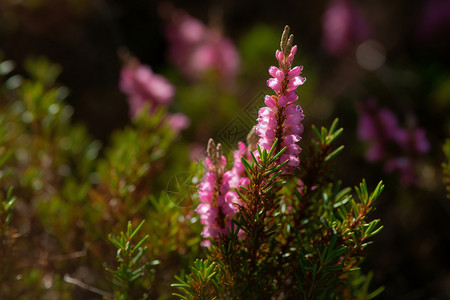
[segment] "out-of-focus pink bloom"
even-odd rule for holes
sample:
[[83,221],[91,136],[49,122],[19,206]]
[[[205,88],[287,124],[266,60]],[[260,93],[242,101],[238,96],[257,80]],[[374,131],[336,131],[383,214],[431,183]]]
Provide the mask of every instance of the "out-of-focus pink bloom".
[[405,153],[409,153],[413,156],[426,153],[429,151],[430,145],[426,137],[426,132],[421,128],[415,128],[417,129],[412,129],[408,131],[404,129],[404,138],[399,143],[399,147],[400,145]]
[[369,38],[370,34],[370,30],[368,24],[363,15],[353,4],[346,0],[335,0],[330,2],[322,18],[322,46],[327,53],[338,56],[343,54],[353,45]]
[[240,60],[239,55],[235,46],[231,40],[223,36],[221,32],[216,28],[210,28],[205,25],[182,10],[175,10],[171,15],[171,21],[167,29],[167,34],[170,45],[169,51],[171,60],[181,70],[184,75],[190,79],[199,79],[207,73],[213,71],[219,75],[219,79],[228,83],[233,81],[239,70]]
[[191,143],[189,147],[189,152],[191,161],[199,161],[204,159],[206,155],[206,149],[204,145],[200,143]]
[[406,129],[399,126],[397,118],[393,112],[385,108],[378,109],[374,100],[371,100],[359,107],[360,120],[358,130],[358,135],[360,139],[367,142],[369,146],[366,153],[367,160],[372,162],[383,161],[386,172],[390,173],[397,172],[400,176],[400,180],[406,184],[411,184],[415,182],[417,176],[414,167],[416,158],[420,155],[428,152],[430,146],[425,131],[421,128]]
[[185,115],[181,113],[175,113],[173,114],[169,114],[168,117],[168,121],[171,128],[176,131],[180,131],[185,129],[189,127],[190,123],[190,119]]
[[366,153],[367,160],[373,162],[382,160],[385,157],[389,142],[397,145],[404,143],[406,139],[405,130],[399,127],[397,118],[393,112],[385,108],[377,109],[375,100],[369,100],[366,104],[359,107],[360,122],[358,128],[358,135],[360,139],[369,143],[369,147]]
[[[125,57],[126,62],[121,71],[119,86],[121,91],[127,95],[127,100],[129,104],[129,113],[131,117],[136,117],[143,108],[148,104],[151,114],[159,107],[166,107],[171,103],[175,92],[174,86],[163,76],[153,73],[150,67],[146,65],[142,65],[135,57]],[[186,115],[179,113],[167,114],[165,120],[174,131],[178,132],[190,126],[190,120]]]
[[185,72],[188,72],[186,65],[188,62],[188,57],[191,56],[197,46],[202,43],[207,33],[207,28],[203,23],[181,10],[175,10],[171,15],[171,21],[167,28],[167,37],[170,43],[169,54],[172,61]]
[[297,186],[297,192],[302,196],[304,196],[306,191],[306,188],[304,182],[299,178],[297,182],[298,183]]
[[265,101],[266,107],[262,107],[259,111],[257,119],[258,123],[255,128],[256,132],[260,138],[258,145],[263,149],[270,150],[276,137],[282,147],[286,147],[286,150],[279,159],[281,163],[289,159],[289,162],[285,165],[284,170],[286,173],[298,167],[300,162],[298,157],[301,149],[297,144],[301,139],[301,135],[303,132],[303,126],[301,123],[304,117],[302,107],[293,103],[298,99],[296,92],[297,87],[303,84],[306,79],[300,76],[303,67],[298,67],[291,68],[295,54],[297,50],[297,46],[293,46],[288,53],[284,54],[281,51],[277,50],[275,55],[279,63],[279,67],[273,66],[269,68],[269,73],[272,77],[267,81],[267,85],[274,90],[276,96],[266,96]]
[[430,144],[427,138],[426,139],[426,134],[425,130],[421,128],[416,128],[411,135],[411,141],[412,147],[416,153],[421,154],[427,153],[430,149]]
[[428,41],[437,37],[440,36],[447,38],[450,31],[450,1],[446,0],[426,0],[424,6],[424,8],[420,11],[422,12],[419,23],[418,34],[420,39],[424,41]]
[[202,76],[213,69],[220,77],[223,80],[229,81],[235,78],[239,69],[239,62],[240,64],[239,56],[234,45],[230,39],[223,37],[217,32],[210,32],[210,36],[206,42],[196,48],[189,60],[189,71],[193,76],[198,77]]
[[147,103],[149,104],[152,110],[158,106],[166,106],[170,104],[175,93],[175,88],[166,78],[160,75],[153,73],[150,67],[142,64],[133,59],[122,68],[119,86],[122,92],[128,96],[128,100],[130,107],[130,115],[134,117],[143,106]]
[[400,181],[407,185],[415,184],[417,178],[413,163],[409,158],[405,157],[394,157],[394,158],[387,160],[384,165],[385,171],[388,173],[397,173],[400,177]]

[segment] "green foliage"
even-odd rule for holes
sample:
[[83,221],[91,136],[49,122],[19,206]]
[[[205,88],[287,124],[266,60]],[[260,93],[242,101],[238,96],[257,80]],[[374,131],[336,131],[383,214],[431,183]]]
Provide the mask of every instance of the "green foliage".
[[210,299],[212,300],[217,299],[217,291],[220,290],[216,264],[207,260],[196,259],[191,269],[192,273],[189,276],[175,277],[180,283],[171,285],[180,289],[187,297],[176,293],[172,294],[186,300],[203,300]]
[[[192,203],[187,199],[178,199],[176,195],[162,194],[159,198],[153,197],[150,198],[151,208],[148,213],[147,218],[147,225],[146,229],[152,231],[152,237],[157,241],[150,246],[152,255],[161,259],[171,252],[177,252],[184,253],[190,257],[194,258],[198,251],[198,246],[201,239],[199,233],[201,229],[198,218],[189,214],[192,208]],[[153,230],[153,228],[158,228],[158,230]]]
[[[112,138],[111,144],[105,151],[105,158],[99,162],[98,171],[100,181],[106,184],[111,193],[110,197],[123,199],[123,205],[132,207],[136,202],[140,202],[142,196],[149,194],[152,186],[151,181],[161,170],[162,165],[154,163],[163,157],[176,136],[169,126],[164,120],[166,113],[165,109],[159,109],[150,117],[147,109],[143,109],[139,117],[133,120],[133,124],[120,131],[116,132]],[[146,158],[143,164],[141,158]]]
[[1,199],[0,218],[0,226],[2,229],[1,231],[2,235],[5,233],[12,219],[12,211],[14,206],[15,200],[15,199],[12,195],[12,188],[10,188],[7,193],[5,199]]
[[[149,220],[138,228],[142,231],[153,233],[144,246],[124,248],[119,252],[123,260],[116,273],[116,292],[123,296],[126,289],[129,297],[147,295],[154,299],[167,297],[172,292],[168,283],[186,264],[187,260],[197,256],[199,248],[199,233],[198,218],[192,216],[192,198],[183,197],[183,201],[167,198],[167,178],[173,176],[172,169],[165,167],[169,159],[166,154],[176,141],[178,134],[171,129],[165,120],[167,112],[162,109],[150,114],[144,112],[129,125],[113,134],[110,144],[102,150],[102,144],[88,136],[86,127],[71,122],[73,109],[64,102],[69,90],[56,84],[61,67],[43,58],[31,58],[24,63],[25,75],[18,75],[11,61],[0,63],[0,79],[3,83],[0,89],[0,190],[6,196],[10,187],[14,188],[16,212],[11,222],[12,201],[2,202],[2,276],[8,273],[0,285],[0,298],[14,298],[18,299],[41,298],[48,294],[57,295],[64,299],[70,299],[75,290],[89,298],[93,292],[108,297],[111,284],[104,273],[104,263],[111,266],[116,253],[107,237],[108,233],[126,226],[128,220]],[[187,162],[184,157],[170,157],[170,163],[184,170],[183,163]],[[152,262],[163,261],[160,266],[144,267]],[[194,173],[201,169],[194,164],[190,169]],[[120,245],[122,236],[113,239]],[[28,255],[29,249],[33,249],[33,255]],[[155,285],[151,284],[155,276]]]
[[0,195],[0,263],[2,266],[0,273],[0,282],[2,282],[6,279],[9,274],[10,269],[8,265],[7,260],[10,256],[12,252],[12,246],[14,242],[15,238],[15,231],[10,226],[12,220],[13,212],[14,205],[16,200],[13,196],[13,190],[11,187],[7,192],[6,196]]
[[[230,234],[223,236],[217,246],[217,251],[223,261],[227,262],[225,271],[231,274],[232,280],[232,296],[250,299],[258,295],[269,295],[273,293],[271,279],[261,275],[274,270],[269,269],[275,263],[273,254],[268,246],[276,233],[278,225],[274,216],[279,204],[280,196],[276,194],[280,188],[282,167],[286,164],[288,160],[280,164],[275,163],[286,149],[284,148],[276,153],[278,141],[275,141],[270,151],[261,150],[258,145],[259,160],[253,156],[251,164],[243,158],[241,158],[250,179],[248,188],[243,188],[240,197],[245,205],[239,206],[239,212],[232,222],[237,226],[231,228]],[[240,229],[247,235],[243,241],[239,240],[238,233]]]
[[[109,240],[117,249],[116,261],[120,264],[115,270],[110,270],[113,274],[113,284],[116,288],[114,290],[114,299],[129,299],[130,295],[131,295],[132,283],[145,275],[145,271],[150,265],[154,265],[160,263],[157,261],[142,264],[141,260],[147,250],[147,247],[143,245],[149,237],[148,235],[144,236],[140,241],[133,245],[132,240],[143,226],[144,220],[133,230],[131,222],[128,222],[127,229],[125,232],[121,232],[119,236],[109,235]],[[146,299],[148,295],[144,294],[140,299]]]

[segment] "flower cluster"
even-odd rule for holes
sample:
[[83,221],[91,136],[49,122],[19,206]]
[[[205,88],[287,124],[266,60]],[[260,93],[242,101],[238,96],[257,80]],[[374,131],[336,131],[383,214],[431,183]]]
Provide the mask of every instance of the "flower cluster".
[[167,79],[160,75],[154,73],[149,66],[141,64],[136,58],[132,57],[127,60],[121,71],[120,81],[119,85],[122,92],[128,96],[128,100],[130,107],[130,115],[135,116],[145,103],[149,103],[152,110],[161,105],[166,106],[170,104],[175,94],[175,88]]
[[[149,105],[150,113],[154,112],[156,108],[163,106],[167,107],[172,101],[175,94],[175,88],[164,76],[153,73],[149,66],[141,64],[136,57],[123,57],[126,61],[121,71],[119,86],[122,92],[126,94],[129,105],[129,112],[131,117],[136,117],[145,105]],[[186,115],[179,113],[167,115],[167,121],[171,128],[177,131],[187,128],[190,122]]]
[[280,158],[280,163],[289,160],[285,167],[285,172],[298,167],[300,162],[298,156],[302,149],[297,144],[301,138],[300,136],[303,132],[303,126],[301,123],[304,117],[302,107],[293,103],[298,99],[296,91],[297,87],[303,84],[306,79],[300,76],[303,67],[298,66],[291,68],[295,54],[297,50],[297,46],[292,46],[292,34],[288,39],[289,29],[290,28],[286,27],[281,40],[281,50],[276,50],[276,58],[279,63],[279,67],[273,66],[269,68],[269,72],[272,77],[267,81],[267,85],[275,91],[276,95],[270,96],[266,96],[264,101],[267,106],[260,109],[258,115],[258,123],[255,128],[260,139],[258,143],[261,148],[269,151],[277,138],[280,142],[281,147],[286,147],[286,151]]
[[335,0],[330,2],[323,16],[322,21],[323,33],[322,42],[324,50],[329,54],[338,56],[343,54],[355,43],[362,42],[370,37],[370,32],[369,25],[362,14],[355,5],[346,0]]
[[239,142],[239,149],[234,152],[234,164],[231,170],[225,171],[226,159],[222,154],[221,145],[216,145],[211,138],[208,144],[206,163],[208,170],[203,180],[199,185],[199,199],[200,203],[195,210],[201,216],[201,222],[204,226],[202,235],[205,239],[202,244],[207,247],[211,244],[208,238],[216,238],[221,234],[226,234],[228,229],[231,225],[231,218],[237,213],[239,205],[242,205],[235,190],[242,186],[247,187],[249,180],[245,175],[245,169],[241,161],[241,156],[248,157],[248,153],[247,148],[244,143]]
[[173,62],[182,72],[189,79],[195,78],[196,79],[200,78],[210,71],[216,72],[219,76],[221,82],[225,82],[232,83],[239,70],[240,58],[235,46],[232,41],[224,36],[219,28],[210,28],[188,14],[185,11],[173,9],[169,14],[170,22],[167,30],[167,34],[170,45],[170,57]]
[[368,161],[373,162],[385,161],[385,170],[390,173],[398,172],[402,181],[407,184],[411,184],[415,181],[414,160],[420,155],[428,152],[430,146],[426,136],[425,131],[421,128],[406,129],[399,126],[397,118],[393,112],[385,108],[378,109],[374,100],[372,100],[359,107],[360,117],[358,131],[358,135],[361,140],[368,142],[369,146],[366,153],[366,157]]

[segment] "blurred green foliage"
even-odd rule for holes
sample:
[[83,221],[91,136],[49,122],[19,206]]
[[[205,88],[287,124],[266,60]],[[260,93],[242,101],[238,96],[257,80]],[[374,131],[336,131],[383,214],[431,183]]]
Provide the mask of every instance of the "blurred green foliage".
[[[190,257],[197,255],[199,248],[199,227],[192,213],[193,197],[182,197],[178,194],[168,194],[166,182],[154,178],[171,176],[171,171],[165,168],[167,150],[175,143],[177,136],[163,120],[166,114],[164,110],[159,111],[151,117],[143,113],[128,126],[114,134],[108,147],[103,148],[100,142],[92,139],[88,134],[85,127],[71,122],[73,109],[63,102],[69,90],[55,83],[62,67],[41,57],[27,60],[24,65],[26,75],[13,75],[14,68],[3,65],[0,123],[1,187],[6,196],[1,208],[2,274],[0,298],[25,299],[47,297],[75,297],[76,293],[108,295],[112,289],[103,263],[111,265],[116,255],[107,237],[109,232],[116,230],[139,219],[147,219],[137,229],[151,233],[150,238],[141,240],[133,251],[121,242],[123,237],[112,238],[116,247],[126,247],[122,250],[135,264],[141,260],[147,263],[159,260],[163,262],[151,270],[156,284],[150,287],[151,279],[146,277],[136,285],[153,298],[166,297],[171,294],[169,283]],[[20,76],[19,85],[11,86],[6,83],[14,77]],[[126,282],[135,282],[140,269]],[[118,272],[113,282],[124,278]],[[136,295],[137,291],[128,291],[129,295]],[[188,159],[180,156],[181,164]],[[135,233],[124,237],[131,240]],[[15,187],[13,199],[10,187]],[[17,208],[11,218],[13,205]],[[29,249],[33,249],[31,255],[26,255]]]

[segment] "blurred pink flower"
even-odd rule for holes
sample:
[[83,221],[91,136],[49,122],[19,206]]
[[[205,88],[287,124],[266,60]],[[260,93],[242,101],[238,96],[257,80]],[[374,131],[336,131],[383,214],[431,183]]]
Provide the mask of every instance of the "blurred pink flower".
[[359,107],[359,117],[360,119],[358,129],[358,135],[361,140],[368,142],[369,147],[366,153],[367,160],[373,162],[382,160],[385,157],[389,142],[398,145],[404,143],[405,139],[405,130],[399,127],[397,118],[393,112],[385,108],[379,109],[377,108],[375,100],[371,100]]
[[132,117],[136,116],[139,110],[147,103],[150,105],[151,111],[158,106],[166,106],[170,104],[175,93],[175,88],[166,78],[160,75],[153,73],[150,67],[145,65],[141,65],[138,61],[133,59],[122,68],[121,73],[119,86],[122,92],[127,95],[130,108],[130,114]]
[[369,144],[366,154],[367,160],[371,162],[384,161],[384,167],[386,172],[391,173],[398,173],[402,182],[406,184],[412,184],[416,181],[415,162],[418,156],[427,153],[430,147],[425,131],[421,128],[416,128],[406,129],[399,126],[397,118],[393,112],[385,108],[378,109],[375,100],[371,100],[358,107],[359,115],[358,137]]
[[206,155],[206,149],[204,145],[203,144],[194,142],[195,143],[191,143],[189,147],[189,153],[191,161],[199,161],[204,159]]
[[213,70],[219,75],[220,79],[230,82],[235,78],[238,72],[240,63],[239,56],[234,45],[230,39],[221,36],[220,33],[214,31],[210,31],[208,41],[197,47],[189,59],[189,63],[188,65],[190,74],[195,77],[199,77],[207,73],[208,71]]
[[[129,106],[129,113],[132,118],[136,117],[145,105],[149,105],[151,115],[157,107],[167,107],[171,103],[175,93],[175,88],[166,78],[160,75],[153,73],[150,67],[142,64],[135,58],[126,53],[124,56],[125,63],[121,71],[120,78],[119,87],[122,92],[127,95],[127,99]],[[181,113],[172,114],[168,113],[164,119],[174,131],[178,132],[189,127],[190,121],[188,117]]]
[[177,131],[180,131],[185,129],[189,127],[190,123],[190,119],[185,115],[181,113],[177,113],[173,114],[170,114],[166,117],[168,117],[168,121],[171,128]]
[[410,143],[414,152],[421,154],[427,153],[430,149],[430,144],[427,138],[426,139],[426,134],[425,130],[421,128],[416,128],[410,135]]
[[205,25],[185,12],[180,10],[175,10],[171,16],[171,21],[167,28],[167,37],[170,43],[169,54],[171,60],[185,72],[189,72],[185,68],[188,61],[188,57],[191,56],[194,50],[204,39],[207,33],[207,29]]
[[397,173],[400,177],[400,181],[407,185],[410,185],[416,183],[416,175],[413,163],[406,157],[394,157],[394,158],[387,160],[384,165],[385,171],[388,173]]
[[328,5],[325,12],[322,17],[322,46],[326,52],[332,55],[339,56],[345,53],[350,47],[356,43],[359,43],[369,38],[370,34],[369,26],[363,15],[356,6],[349,1],[345,0],[333,0]]
[[182,10],[174,10],[171,15],[171,21],[167,29],[167,36],[170,44],[169,53],[170,57],[173,62],[182,72],[188,79],[199,79],[209,72],[214,71],[218,75],[220,80],[229,83],[233,82],[239,70],[240,60],[239,55],[235,46],[231,40],[223,36],[219,29],[206,27],[205,25]]

